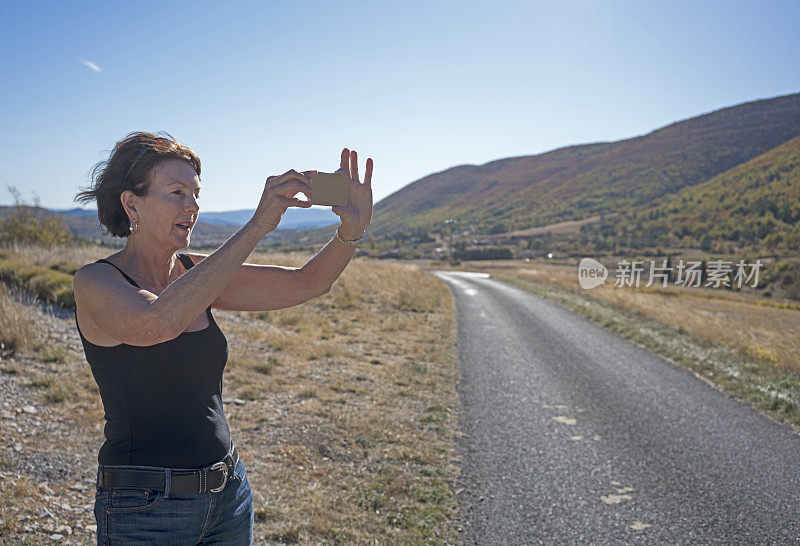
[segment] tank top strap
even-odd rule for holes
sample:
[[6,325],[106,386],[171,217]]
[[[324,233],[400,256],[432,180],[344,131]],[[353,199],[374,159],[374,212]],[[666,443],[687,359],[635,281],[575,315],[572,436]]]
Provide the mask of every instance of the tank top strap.
[[193,267],[194,265],[193,261],[191,259],[188,255],[183,253],[179,253],[176,257],[180,260],[184,267],[187,271]]
[[105,259],[100,259],[95,262],[96,263],[103,262],[111,265],[119,271],[125,278],[127,280],[132,284],[138,288],[141,288],[135,281],[117,266],[109,261]]

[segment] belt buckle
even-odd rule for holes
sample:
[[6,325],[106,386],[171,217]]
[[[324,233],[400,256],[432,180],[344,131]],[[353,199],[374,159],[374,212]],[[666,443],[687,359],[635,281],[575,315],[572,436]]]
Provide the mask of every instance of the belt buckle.
[[222,491],[225,487],[227,483],[228,471],[227,467],[224,462],[218,462],[210,467],[210,470],[223,470],[223,477],[222,484],[217,488],[209,488],[209,492],[218,492]]

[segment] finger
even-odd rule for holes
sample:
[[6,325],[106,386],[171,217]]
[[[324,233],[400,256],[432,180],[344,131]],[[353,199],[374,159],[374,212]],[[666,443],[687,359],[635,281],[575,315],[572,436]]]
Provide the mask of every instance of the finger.
[[308,172],[305,172],[301,173],[297,173],[297,178],[304,182],[310,189],[311,185],[311,177],[306,173]]
[[281,175],[277,177],[277,183],[281,183],[285,181],[292,180],[294,179],[303,182],[310,187],[310,179],[304,173],[300,173],[293,169],[292,169]]
[[274,188],[280,188],[285,187],[286,184],[294,182],[301,185],[309,190],[311,189],[311,179],[302,174],[292,170],[284,174],[274,178],[271,183]]
[[310,207],[311,205],[310,201],[306,201],[292,197],[284,197],[282,196],[278,198],[287,206],[306,207]]
[[349,150],[346,148],[344,148],[341,155],[340,168],[348,171],[348,177],[349,175]]
[[356,151],[352,150],[350,155],[351,173],[351,178],[357,182],[359,182],[358,172],[357,155]]
[[366,186],[371,187],[372,176],[373,168],[373,160],[370,158],[368,158],[366,164],[365,182]]
[[291,190],[295,192],[302,191],[311,191],[310,185],[301,180],[293,178],[280,183],[276,183],[270,188],[274,193],[287,196]]
[[300,180],[292,179],[276,185],[272,189],[278,196],[285,197],[290,197],[298,193],[302,193],[311,199],[311,188],[306,184]]

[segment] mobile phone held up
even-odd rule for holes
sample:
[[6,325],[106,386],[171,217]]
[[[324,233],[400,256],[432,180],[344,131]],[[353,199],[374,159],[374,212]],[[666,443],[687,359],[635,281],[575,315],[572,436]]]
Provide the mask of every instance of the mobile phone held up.
[[320,172],[311,178],[311,204],[324,206],[343,205],[347,205],[349,181],[349,176]]

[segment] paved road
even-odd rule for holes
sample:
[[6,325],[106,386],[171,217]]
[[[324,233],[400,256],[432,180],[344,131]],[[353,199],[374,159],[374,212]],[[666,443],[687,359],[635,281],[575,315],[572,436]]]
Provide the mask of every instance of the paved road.
[[467,435],[458,442],[464,471],[459,479],[462,535],[465,544],[742,544],[800,544],[800,437],[788,427],[771,420],[717,390],[688,372],[540,297],[479,274],[437,271],[451,288],[456,298],[461,366],[458,389],[464,408],[462,426]]

